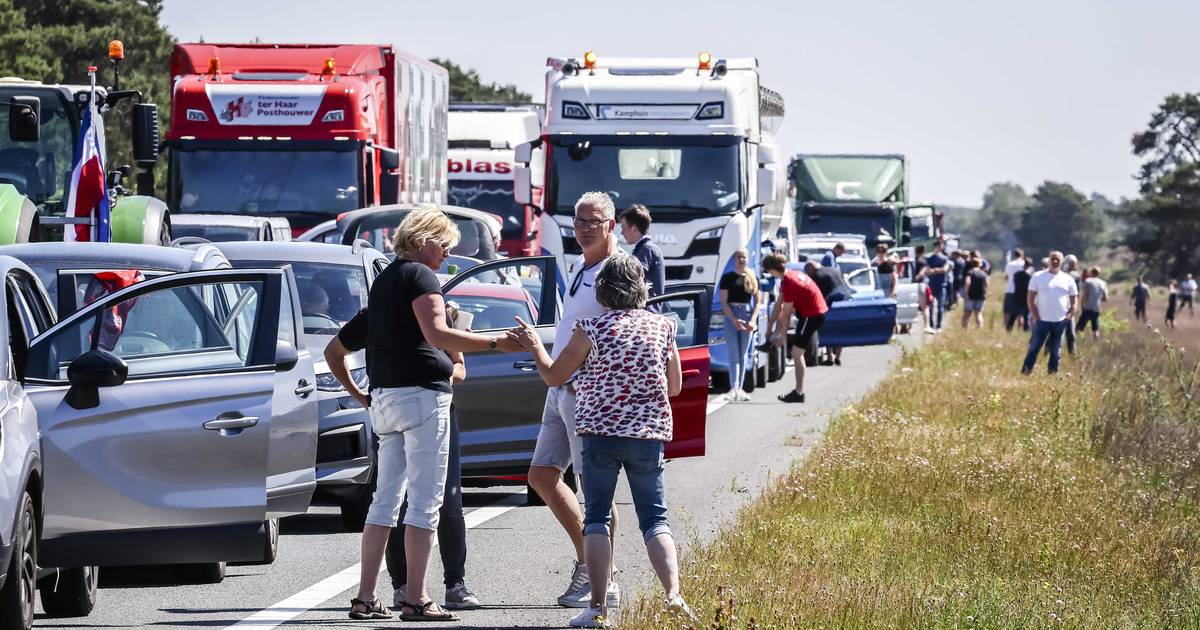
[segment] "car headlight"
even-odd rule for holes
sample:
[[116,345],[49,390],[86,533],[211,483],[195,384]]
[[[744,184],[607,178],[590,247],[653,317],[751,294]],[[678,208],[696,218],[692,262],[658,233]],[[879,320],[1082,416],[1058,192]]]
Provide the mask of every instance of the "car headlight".
[[725,319],[724,312],[716,312],[711,315],[709,329],[710,333],[710,337],[715,334],[723,337],[723,330]]
[[[316,376],[317,389],[320,391],[333,392],[345,391],[342,385],[332,373],[323,373]],[[360,389],[367,389],[368,383],[366,368],[357,368],[349,371],[350,377]]]

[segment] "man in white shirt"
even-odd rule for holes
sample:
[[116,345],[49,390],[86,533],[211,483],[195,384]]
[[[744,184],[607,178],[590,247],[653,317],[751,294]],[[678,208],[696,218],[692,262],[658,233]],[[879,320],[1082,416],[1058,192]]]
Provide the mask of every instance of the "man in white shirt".
[[1180,311],[1185,305],[1189,311],[1189,316],[1194,316],[1194,299],[1197,289],[1197,282],[1192,273],[1188,273],[1185,280],[1181,285],[1181,298]]
[[[563,472],[574,462],[576,474],[580,470],[582,442],[575,432],[575,393],[573,383],[548,389],[542,421],[528,475],[529,484],[548,506],[571,540],[577,556],[569,587],[557,600],[561,606],[586,609],[590,604],[591,591],[584,554],[583,518],[576,494],[563,482]],[[575,207],[574,227],[577,240],[583,252],[568,271],[561,318],[557,325],[551,356],[556,358],[571,337],[576,320],[601,315],[606,311],[596,300],[594,284],[596,276],[606,260],[617,251],[615,206],[609,195],[601,192],[588,192],[581,196]],[[610,580],[607,595],[608,607],[619,606],[619,590],[615,582]],[[614,503],[611,531],[615,534],[617,515]]]
[[1005,266],[1005,290],[1003,304],[1003,312],[1005,316],[1006,328],[1010,332],[1019,314],[1024,312],[1023,305],[1019,303],[1016,293],[1017,289],[1014,282],[1015,275],[1024,270],[1025,262],[1022,250],[1018,249],[1012,249],[1009,262]]
[[1030,374],[1043,345],[1047,345],[1050,353],[1048,368],[1050,374],[1056,373],[1059,366],[1061,346],[1066,329],[1071,325],[1078,297],[1078,288],[1074,279],[1062,270],[1063,254],[1058,251],[1051,251],[1048,258],[1048,268],[1033,275],[1028,288],[1028,304],[1031,316],[1035,322],[1027,354],[1022,369],[1022,374]]

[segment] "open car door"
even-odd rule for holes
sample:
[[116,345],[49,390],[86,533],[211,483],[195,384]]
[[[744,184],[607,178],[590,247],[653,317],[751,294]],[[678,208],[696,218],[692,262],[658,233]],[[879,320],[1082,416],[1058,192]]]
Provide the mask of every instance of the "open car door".
[[[541,422],[547,391],[529,352],[471,352],[465,356],[468,379],[455,387],[455,406],[461,433],[462,473],[464,477],[523,475],[528,471]],[[458,305],[460,312],[470,314],[472,331],[482,333],[495,333],[515,326],[514,315],[535,326],[546,349],[551,350],[559,314],[559,295],[556,288],[557,269],[554,256],[540,256],[489,261],[466,270],[447,281],[443,287],[445,299]]]
[[669,459],[704,455],[710,363],[708,336],[711,296],[707,290],[688,290],[658,296],[648,301],[647,307],[662,315],[676,319],[677,323],[676,342],[680,356],[683,381],[681,393],[670,399],[673,418],[673,439],[665,447],[665,457]]
[[286,269],[200,271],[149,279],[96,300],[31,341],[26,363],[24,388],[37,411],[45,473],[41,565],[56,566],[191,563],[261,559],[266,532],[268,459],[277,364],[276,354]]
[[829,311],[818,334],[819,344],[823,347],[843,347],[887,344],[892,335],[896,321],[897,302],[876,289],[875,269],[868,267],[848,274],[842,287],[830,295]]

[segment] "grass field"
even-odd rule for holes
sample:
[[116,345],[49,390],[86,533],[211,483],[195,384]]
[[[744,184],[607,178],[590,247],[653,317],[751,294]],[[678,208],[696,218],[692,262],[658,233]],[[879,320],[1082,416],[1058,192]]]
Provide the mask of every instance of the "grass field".
[[[1059,375],[1046,377],[1044,357],[1032,378],[1018,374],[1028,336],[1005,333],[991,309],[983,331],[952,329],[899,361],[895,374],[857,407],[845,410],[835,421],[821,447],[745,510],[711,544],[684,553],[683,589],[706,628],[1200,628],[1200,387],[1196,359],[1200,319],[1180,318],[1180,329],[1167,336],[1124,320],[1123,300],[1116,298],[1118,319],[1106,313],[1103,340],[1080,337],[1080,357],[1065,360]],[[663,618],[658,597],[638,602],[622,613],[622,628],[679,627],[680,620]]]

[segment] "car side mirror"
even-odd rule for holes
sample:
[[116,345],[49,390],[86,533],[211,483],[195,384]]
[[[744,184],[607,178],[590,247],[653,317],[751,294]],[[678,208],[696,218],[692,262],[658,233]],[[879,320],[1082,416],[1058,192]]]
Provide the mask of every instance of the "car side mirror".
[[67,376],[70,387],[64,399],[74,409],[90,409],[99,405],[99,388],[122,385],[128,377],[128,366],[126,362],[110,352],[100,349],[94,349],[78,356],[68,365]]
[[9,103],[9,132],[10,140],[14,142],[37,142],[40,138],[40,99],[35,96],[11,96]]
[[395,149],[381,146],[377,146],[380,152],[380,165],[383,170],[388,171],[394,171],[400,167],[400,153]]
[[294,345],[284,340],[278,340],[276,345],[275,362],[277,371],[288,371],[295,367],[299,359],[298,353]]
[[758,169],[757,190],[757,203],[763,205],[774,203],[776,195],[776,172],[774,166],[763,166]]

